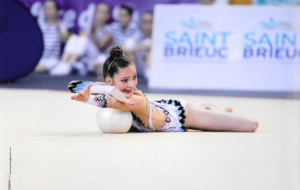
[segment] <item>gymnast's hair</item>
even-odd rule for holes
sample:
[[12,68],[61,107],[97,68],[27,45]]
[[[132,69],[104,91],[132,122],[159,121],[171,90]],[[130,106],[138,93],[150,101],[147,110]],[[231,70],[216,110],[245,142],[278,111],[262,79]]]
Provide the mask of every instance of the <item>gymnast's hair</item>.
[[123,55],[123,48],[122,50],[121,46],[116,46],[112,48],[111,47],[109,54],[109,56],[104,63],[103,68],[103,77],[104,79],[109,76],[109,77],[113,78],[116,73],[118,73],[120,67],[121,68],[125,68],[134,63],[130,61],[127,57]]

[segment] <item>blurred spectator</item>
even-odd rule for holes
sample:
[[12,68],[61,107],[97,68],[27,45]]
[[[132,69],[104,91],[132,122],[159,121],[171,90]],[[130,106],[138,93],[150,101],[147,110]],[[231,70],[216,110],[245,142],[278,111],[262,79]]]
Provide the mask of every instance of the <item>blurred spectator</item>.
[[68,30],[60,20],[58,16],[59,9],[58,5],[55,1],[51,0],[49,0],[44,3],[43,12],[43,13],[38,19],[38,24],[40,27],[43,36],[44,46],[44,50],[41,59],[40,59],[38,64],[35,69],[36,72],[46,72],[52,68],[58,63],[60,55],[61,47],[62,43],[64,43],[67,39],[69,35],[69,34]]
[[126,40],[124,44],[124,48],[127,53],[128,57],[135,62],[137,69],[137,73],[139,73],[139,77],[143,77],[147,78],[147,73],[150,67],[150,66],[151,45],[153,18],[153,14],[150,12],[146,12],[142,15],[141,20],[141,25],[142,31],[138,30],[127,40]]
[[230,4],[243,4],[248,5],[252,4],[252,0],[230,0]]
[[108,52],[108,45],[112,40],[112,36],[108,32],[107,28],[107,24],[110,18],[110,9],[108,5],[104,3],[100,3],[96,8],[94,17],[94,21],[90,32],[86,30],[82,32],[82,35],[72,35],[68,41],[66,45],[60,62],[58,66],[53,69],[50,73],[52,75],[68,75],[75,68],[80,75],[85,75],[89,72],[93,72],[97,70],[104,62],[107,56]]
[[253,0],[253,3],[257,5],[300,5],[300,0]]
[[203,5],[228,5],[228,1],[230,0],[199,0],[199,3]]
[[121,45],[121,47],[128,38],[129,38],[139,29],[136,23],[132,22],[132,18],[133,10],[132,8],[126,5],[122,5],[120,8],[119,13],[118,22],[116,22],[112,23],[109,27],[109,31],[113,37],[113,41],[114,45]]

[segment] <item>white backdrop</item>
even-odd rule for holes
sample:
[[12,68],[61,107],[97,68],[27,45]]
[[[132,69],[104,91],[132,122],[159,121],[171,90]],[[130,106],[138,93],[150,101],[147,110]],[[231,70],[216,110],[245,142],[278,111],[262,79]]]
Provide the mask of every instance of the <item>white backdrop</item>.
[[152,61],[149,80],[149,88],[216,90],[290,91],[300,91],[300,8],[292,7],[276,8],[278,7],[246,7],[242,6],[220,7],[205,7],[197,5],[157,5],[155,8],[155,13],[152,55]]

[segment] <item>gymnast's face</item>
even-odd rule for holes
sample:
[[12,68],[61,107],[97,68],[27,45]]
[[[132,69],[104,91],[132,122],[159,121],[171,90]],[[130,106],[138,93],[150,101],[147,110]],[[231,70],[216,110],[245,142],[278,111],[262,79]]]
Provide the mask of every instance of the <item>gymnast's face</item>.
[[138,81],[137,77],[137,73],[136,68],[134,64],[131,64],[127,67],[123,68],[119,68],[118,74],[117,72],[112,79],[107,78],[106,82],[111,85],[115,86],[117,89],[126,94],[133,94],[133,90],[136,86]]

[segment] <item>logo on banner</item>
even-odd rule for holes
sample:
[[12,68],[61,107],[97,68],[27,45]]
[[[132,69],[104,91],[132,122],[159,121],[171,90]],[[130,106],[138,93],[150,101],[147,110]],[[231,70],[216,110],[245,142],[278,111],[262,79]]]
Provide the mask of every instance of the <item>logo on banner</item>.
[[294,25],[288,22],[282,21],[276,21],[271,17],[270,20],[266,22],[267,21],[262,21],[258,24],[263,28],[261,32],[254,31],[245,33],[244,38],[244,49],[243,54],[244,58],[248,59],[255,58],[271,59],[282,60],[291,60],[300,58],[300,35],[299,31],[300,29],[300,25]]
[[264,27],[264,28],[271,29],[279,29],[296,30],[300,30],[300,24],[298,25],[293,25],[287,22],[275,22],[273,18],[272,19],[271,17],[269,22],[263,22],[265,21],[260,22],[260,25]]
[[217,27],[213,25],[208,22],[204,21],[197,21],[193,19],[195,18],[191,18],[188,20],[184,20],[184,19],[179,22],[179,25],[183,26],[187,28],[196,28],[211,29],[216,29]]
[[228,49],[227,45],[228,37],[230,33],[226,31],[218,30],[217,26],[216,26],[209,22],[203,21],[199,21],[193,18],[186,19],[188,20],[183,19],[176,23],[177,27],[179,24],[180,28],[173,27],[175,29],[166,31],[164,35],[164,56],[166,59],[179,58],[192,59],[197,61],[199,59],[226,59],[228,55]]

